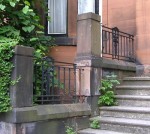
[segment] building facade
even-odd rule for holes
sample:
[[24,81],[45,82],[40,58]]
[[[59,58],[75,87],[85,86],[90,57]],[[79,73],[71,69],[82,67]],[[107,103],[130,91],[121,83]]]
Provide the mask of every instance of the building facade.
[[[136,58],[137,70],[139,70],[139,75],[141,75],[149,72],[150,67],[149,66],[150,62],[148,58],[150,54],[149,48],[149,30],[150,32],[149,15],[148,11],[150,4],[150,0],[131,0],[133,1],[127,0],[114,0],[101,0],[103,1],[95,0],[59,0],[62,2],[55,3],[54,0],[48,0],[48,5],[49,7],[55,4],[55,9],[50,8],[50,13],[55,12],[53,15],[51,14],[48,15],[52,16],[52,22],[48,23],[46,29],[47,34],[55,37],[57,46],[51,50],[50,55],[55,58],[54,59],[73,63],[75,59],[76,54],[77,38],[77,15],[82,13],[89,12],[93,12],[97,14],[100,14],[101,18],[101,21],[102,25],[106,26],[111,28],[116,27],[120,30],[130,34],[134,35],[134,39]],[[62,28],[62,33],[60,32],[52,33],[50,29],[50,26],[52,26],[53,20],[59,23],[55,23],[56,26],[53,25],[53,27],[57,27],[57,29]],[[59,15],[58,17],[57,12],[64,12]],[[58,10],[57,6],[62,8]],[[58,19],[61,15],[61,19],[63,20]]]

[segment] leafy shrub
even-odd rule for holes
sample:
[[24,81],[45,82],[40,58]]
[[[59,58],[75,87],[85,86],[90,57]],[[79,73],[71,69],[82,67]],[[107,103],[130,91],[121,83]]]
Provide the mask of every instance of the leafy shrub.
[[5,45],[1,45],[0,43],[0,112],[6,112],[11,110],[12,108],[10,103],[9,90],[10,85],[14,85],[12,84],[15,82],[11,81],[11,72],[13,68],[13,64],[10,61],[11,57],[12,59],[13,53],[13,49],[12,51],[13,45],[12,43],[11,45],[6,43]]
[[101,96],[99,97],[98,104],[101,106],[112,106],[117,104],[113,88],[115,85],[120,84],[118,80],[116,79],[116,75],[112,75],[110,76],[106,76],[106,79],[102,79],[101,83],[102,87],[101,85],[100,90]]
[[[39,59],[46,55],[47,51],[49,50],[49,46],[53,43],[53,38],[44,36],[44,31],[43,33],[44,28],[41,24],[40,22],[40,18],[37,12],[36,11],[35,3],[38,2],[42,2],[42,0],[1,0],[0,5],[0,84],[0,112],[6,112],[12,109],[11,107],[9,93],[9,89],[10,85],[15,84],[16,80],[11,81],[11,74],[13,66],[11,60],[13,56],[13,50],[16,45],[21,45],[34,47],[35,51],[35,62]],[[44,5],[44,2],[43,4],[40,5]]]
[[99,97],[98,104],[104,106],[112,106],[117,104],[116,101],[115,96],[113,91],[107,91],[105,94]]
[[99,120],[94,119],[92,122],[91,120],[90,127],[94,129],[99,129],[100,127],[99,122],[100,124]]
[[66,134],[77,134],[72,127],[66,126]]

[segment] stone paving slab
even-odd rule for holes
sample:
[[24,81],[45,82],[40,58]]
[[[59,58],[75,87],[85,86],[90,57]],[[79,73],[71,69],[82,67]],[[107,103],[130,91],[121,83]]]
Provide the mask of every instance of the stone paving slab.
[[124,133],[111,131],[105,130],[94,129],[88,128],[89,129],[85,129],[78,132],[78,134],[130,134],[128,133]]

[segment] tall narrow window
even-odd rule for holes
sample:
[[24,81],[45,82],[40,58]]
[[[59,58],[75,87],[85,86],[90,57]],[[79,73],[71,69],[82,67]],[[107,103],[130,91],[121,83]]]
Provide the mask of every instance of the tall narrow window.
[[93,12],[94,14],[95,10],[95,0],[78,0],[78,14],[86,13],[89,12]]
[[78,0],[78,14],[81,14],[91,12],[98,14],[99,14],[99,13],[101,9],[99,9],[99,6],[102,2],[102,0]]
[[67,24],[67,0],[48,0],[49,15],[48,13],[49,17],[50,15],[51,20],[52,21],[48,22],[48,34],[66,34]]

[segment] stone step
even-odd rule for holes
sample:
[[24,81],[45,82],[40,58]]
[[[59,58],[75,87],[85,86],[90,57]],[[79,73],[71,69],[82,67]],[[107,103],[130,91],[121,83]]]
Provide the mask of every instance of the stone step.
[[123,78],[123,80],[127,80],[136,81],[150,81],[150,77],[146,76],[148,77],[144,76],[146,77],[127,77]]
[[118,104],[118,105],[122,106],[126,106],[141,107],[150,107],[150,96],[141,96],[127,95],[117,95],[114,97],[116,97]]
[[109,107],[100,107],[100,116],[105,117],[111,117],[124,118],[133,119],[137,119],[150,120],[150,107],[135,107],[119,106],[113,106]]
[[134,86],[139,85],[150,86],[150,77],[127,77],[123,79],[123,83],[121,84],[126,85],[136,85]]
[[101,130],[88,128],[87,129],[81,130],[77,133],[80,134],[130,134],[128,133],[124,133],[112,131],[105,130]]
[[116,86],[116,88],[115,93],[119,95],[150,95],[150,86],[145,86],[141,85],[139,86],[135,85],[137,86],[133,85],[118,85],[120,86]]
[[141,120],[133,119],[118,118],[108,117],[95,117],[90,120],[94,120],[95,119],[100,121],[100,129],[105,130],[107,130],[119,132],[123,132],[135,134],[150,134],[150,121]]

